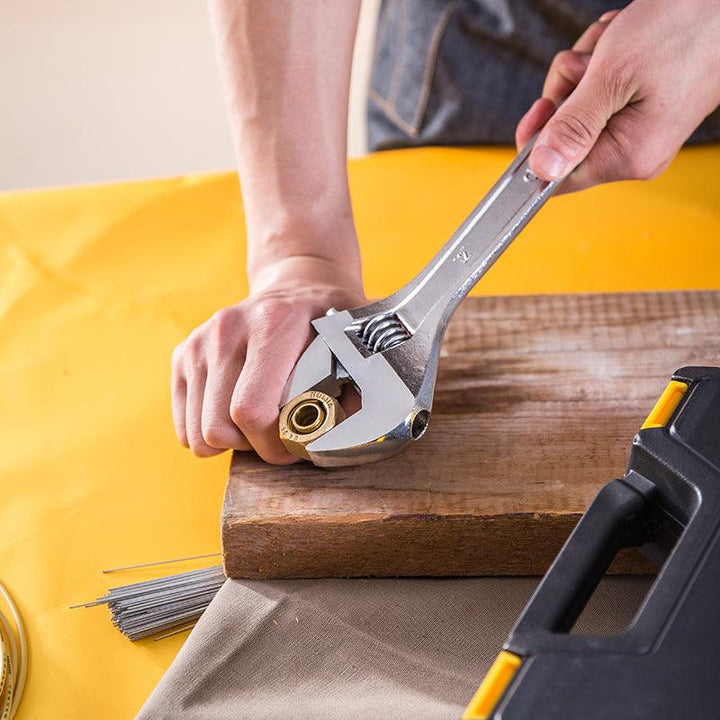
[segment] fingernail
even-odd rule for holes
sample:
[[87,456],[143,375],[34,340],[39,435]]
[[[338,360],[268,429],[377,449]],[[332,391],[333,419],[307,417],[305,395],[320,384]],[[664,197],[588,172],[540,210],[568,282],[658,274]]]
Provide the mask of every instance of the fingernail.
[[534,148],[533,159],[533,166],[536,173],[542,176],[553,180],[562,178],[566,174],[567,162],[564,157],[546,145],[542,145]]

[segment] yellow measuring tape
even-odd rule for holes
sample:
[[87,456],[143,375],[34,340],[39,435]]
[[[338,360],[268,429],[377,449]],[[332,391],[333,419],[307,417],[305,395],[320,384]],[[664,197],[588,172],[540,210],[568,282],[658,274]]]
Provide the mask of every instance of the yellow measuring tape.
[[0,582],[0,592],[10,610],[14,627],[14,631],[5,615],[0,612],[0,653],[2,660],[2,668],[0,672],[0,720],[11,720],[15,717],[24,689],[27,672],[28,659],[26,631],[18,609],[4,585]]

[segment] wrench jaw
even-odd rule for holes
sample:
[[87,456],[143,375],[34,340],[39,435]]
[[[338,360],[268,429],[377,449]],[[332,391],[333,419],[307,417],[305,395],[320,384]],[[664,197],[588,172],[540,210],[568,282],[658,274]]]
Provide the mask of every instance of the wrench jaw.
[[416,399],[396,374],[393,380],[359,387],[362,400],[362,408],[306,447],[309,458],[314,464],[324,467],[333,467],[362,464],[379,461],[401,452],[423,434],[429,417],[429,411],[417,406]]
[[[313,322],[319,333],[300,358],[286,385],[283,397],[283,417],[287,418],[293,402],[309,392],[318,391],[335,398],[339,396],[344,384],[351,381],[360,395],[362,406],[356,413],[339,422],[305,445],[301,454],[288,445],[291,452],[310,460],[318,466],[333,467],[374,462],[396,454],[421,437],[427,426],[432,398],[432,391],[427,400],[417,398],[382,352],[366,356],[362,355],[348,331],[354,320],[348,313],[336,313]],[[281,421],[281,438],[288,434]],[[338,358],[333,349],[339,352],[343,362]]]
[[310,390],[317,390],[333,397],[339,397],[343,382],[336,375],[338,369],[336,359],[321,337],[317,336],[306,349],[300,357],[286,383],[281,400],[281,406],[286,405],[289,401]]
[[343,435],[340,431],[349,419],[338,425],[323,436],[306,447],[309,458],[316,466],[330,468],[364,464],[376,462],[393,456],[401,452],[413,442],[410,431],[411,421],[409,417],[385,434],[359,441],[356,445],[349,447],[344,444]]
[[[426,311],[425,320],[416,331],[398,342],[391,340],[398,331],[398,315],[389,303],[383,302],[371,307],[374,313],[365,308],[329,314],[312,322],[318,334],[299,359],[284,391],[279,435],[290,452],[323,467],[337,467],[375,462],[396,455],[422,437],[430,419],[441,344],[447,322],[443,314],[443,304],[437,303]],[[319,400],[328,409],[350,381],[361,396],[361,409],[345,419],[343,412],[335,413],[336,421],[325,425],[321,433],[299,439],[287,422],[298,402],[309,393],[323,393],[328,396]],[[391,339],[385,350],[377,346],[377,337]]]

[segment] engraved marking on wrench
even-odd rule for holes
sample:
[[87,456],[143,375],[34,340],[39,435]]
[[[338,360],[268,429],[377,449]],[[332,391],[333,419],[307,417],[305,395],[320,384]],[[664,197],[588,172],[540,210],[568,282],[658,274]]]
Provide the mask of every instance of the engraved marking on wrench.
[[465,264],[471,259],[472,255],[464,246],[461,246],[458,251],[453,258],[453,262],[459,261],[464,264]]

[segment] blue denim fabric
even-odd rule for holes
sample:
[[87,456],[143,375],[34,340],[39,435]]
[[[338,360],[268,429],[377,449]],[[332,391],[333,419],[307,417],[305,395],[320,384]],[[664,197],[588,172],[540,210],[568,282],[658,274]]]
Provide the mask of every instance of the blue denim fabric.
[[[583,31],[603,13],[629,4],[624,0],[383,0],[378,21],[374,67],[370,84],[368,106],[368,137],[372,150],[421,145],[513,144],[516,124],[540,93],[548,67],[557,52],[570,48]],[[702,141],[720,138],[720,110],[709,117],[692,137],[690,141]]]

